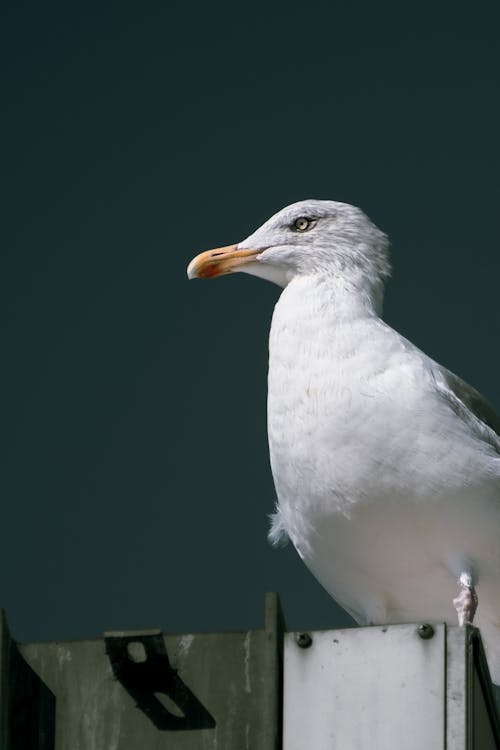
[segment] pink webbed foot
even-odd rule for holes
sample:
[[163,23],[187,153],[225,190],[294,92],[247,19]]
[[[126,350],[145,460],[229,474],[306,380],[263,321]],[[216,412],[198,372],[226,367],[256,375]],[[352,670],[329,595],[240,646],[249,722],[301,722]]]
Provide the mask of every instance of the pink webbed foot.
[[462,573],[459,580],[460,588],[460,594],[453,600],[453,604],[457,612],[459,625],[463,626],[467,624],[472,624],[478,604],[478,597],[472,582],[472,576],[466,573]]

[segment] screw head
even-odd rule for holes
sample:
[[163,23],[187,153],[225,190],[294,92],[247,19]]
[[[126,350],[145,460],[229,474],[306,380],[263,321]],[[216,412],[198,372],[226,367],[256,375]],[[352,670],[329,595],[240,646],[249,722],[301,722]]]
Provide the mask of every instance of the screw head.
[[434,629],[432,625],[427,623],[422,623],[424,624],[419,625],[417,629],[417,634],[418,632],[419,637],[425,640],[431,639],[434,635]]
[[307,633],[298,633],[295,638],[298,646],[304,649],[309,648],[312,644],[312,640],[311,636]]

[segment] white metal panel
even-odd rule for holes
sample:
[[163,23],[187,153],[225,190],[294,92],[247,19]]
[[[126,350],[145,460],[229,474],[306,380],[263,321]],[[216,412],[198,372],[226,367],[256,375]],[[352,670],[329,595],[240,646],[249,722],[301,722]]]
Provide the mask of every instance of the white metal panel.
[[467,628],[452,627],[448,629],[446,642],[447,658],[447,689],[446,693],[447,731],[447,750],[460,750],[471,747],[471,729],[469,725],[471,695],[465,689],[468,676],[468,650],[467,646],[469,635]]
[[419,636],[415,624],[312,632],[312,643],[309,648],[300,648],[294,632],[285,635],[284,697],[284,750],[408,750],[443,750],[445,741],[445,626],[435,624],[433,637],[426,640]]

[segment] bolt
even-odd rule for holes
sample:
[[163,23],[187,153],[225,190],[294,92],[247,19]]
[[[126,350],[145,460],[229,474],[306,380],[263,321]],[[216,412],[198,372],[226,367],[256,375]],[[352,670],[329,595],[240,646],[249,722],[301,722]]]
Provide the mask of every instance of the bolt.
[[310,647],[312,643],[312,637],[307,633],[296,633],[296,639],[297,645],[301,648],[305,649]]
[[427,623],[425,623],[418,626],[417,630],[418,636],[424,640],[431,639],[434,635],[434,630],[433,626]]

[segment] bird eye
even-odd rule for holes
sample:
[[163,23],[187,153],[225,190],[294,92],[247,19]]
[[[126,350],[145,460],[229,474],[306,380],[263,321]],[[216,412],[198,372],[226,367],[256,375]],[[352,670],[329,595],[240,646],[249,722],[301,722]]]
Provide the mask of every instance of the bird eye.
[[299,232],[303,232],[306,231],[314,226],[315,221],[309,218],[305,217],[299,217],[294,221],[293,226],[294,229]]

